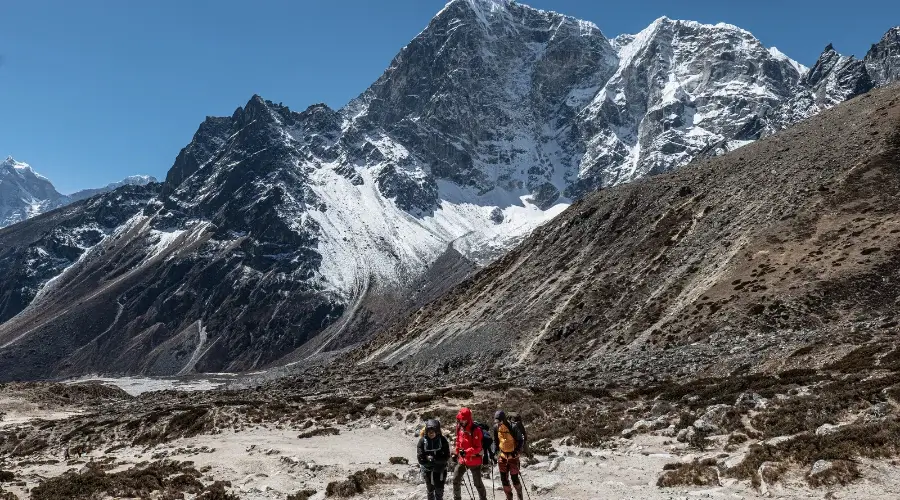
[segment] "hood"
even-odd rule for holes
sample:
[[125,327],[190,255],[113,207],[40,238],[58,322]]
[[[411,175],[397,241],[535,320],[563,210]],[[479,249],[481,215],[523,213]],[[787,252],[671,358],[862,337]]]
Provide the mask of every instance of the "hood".
[[456,419],[463,422],[467,425],[471,424],[473,420],[472,417],[472,413],[470,409],[463,407],[458,413]]
[[431,419],[426,422],[425,429],[426,431],[434,429],[439,435],[441,431],[440,427],[440,423],[439,421],[435,419]]

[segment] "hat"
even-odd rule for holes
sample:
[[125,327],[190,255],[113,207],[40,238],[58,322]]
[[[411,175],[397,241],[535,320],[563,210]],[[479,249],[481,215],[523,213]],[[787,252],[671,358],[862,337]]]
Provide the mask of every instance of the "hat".
[[502,410],[497,410],[494,416],[495,420],[505,421],[506,419],[506,413]]

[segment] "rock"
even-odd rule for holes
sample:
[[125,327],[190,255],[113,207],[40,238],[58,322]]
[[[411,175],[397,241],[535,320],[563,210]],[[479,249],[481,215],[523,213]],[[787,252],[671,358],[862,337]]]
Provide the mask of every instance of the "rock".
[[773,474],[777,475],[778,473],[779,464],[774,462],[765,462],[757,469],[757,476],[760,482],[759,491],[760,495],[765,496],[770,496],[769,487],[767,478],[772,477]]
[[739,409],[764,409],[768,401],[758,394],[750,392],[745,392],[738,397],[735,403],[735,407]]
[[872,406],[865,411],[863,415],[863,421],[866,423],[877,423],[882,421],[891,413],[892,407],[889,403],[883,402]]
[[306,467],[306,462],[302,461],[298,457],[294,457],[282,456],[280,460],[283,463],[289,466],[294,467],[300,466],[304,468]]
[[547,475],[542,477],[532,478],[530,486],[533,491],[539,494],[545,494],[555,489],[562,481],[561,477],[554,475]]
[[742,463],[746,456],[746,453],[740,453],[729,457],[724,461],[724,465],[725,469],[732,469],[736,467]]
[[824,436],[838,432],[843,425],[835,425],[825,423],[827,424],[823,424],[816,429],[815,434],[818,436]]
[[[423,475],[420,468],[416,466],[410,466],[406,471],[401,474],[401,479],[406,482],[417,485],[425,483]],[[449,468],[448,470],[448,475],[452,472]]]
[[693,423],[693,427],[699,431],[709,434],[715,434],[720,433],[725,425],[727,414],[735,408],[731,405],[720,404],[709,407],[705,413]]
[[631,428],[622,431],[622,436],[629,439],[638,434],[645,434],[651,431],[654,431],[666,428],[669,424],[667,417],[658,417],[658,418],[651,420],[642,419],[634,423]]
[[692,442],[698,431],[695,427],[691,426],[684,429],[678,432],[676,439],[679,442],[684,443],[688,443]]
[[564,457],[558,457],[554,459],[553,460],[548,467],[548,472],[552,472],[559,468],[559,467],[565,459]]
[[834,465],[833,466],[833,462],[825,460],[817,460],[813,465],[810,470],[808,474],[812,476],[820,475],[832,469]]

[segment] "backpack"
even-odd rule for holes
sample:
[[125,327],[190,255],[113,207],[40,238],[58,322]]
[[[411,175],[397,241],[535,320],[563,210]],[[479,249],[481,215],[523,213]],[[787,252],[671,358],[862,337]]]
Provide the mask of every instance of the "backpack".
[[528,454],[528,434],[520,415],[517,413],[510,413],[508,416],[508,420],[514,429],[518,429],[522,436],[523,442],[522,448],[522,452]]
[[495,455],[494,457],[492,430],[486,424],[475,421],[474,425],[482,430],[482,448],[484,451],[484,457],[490,459],[493,463],[495,460]]

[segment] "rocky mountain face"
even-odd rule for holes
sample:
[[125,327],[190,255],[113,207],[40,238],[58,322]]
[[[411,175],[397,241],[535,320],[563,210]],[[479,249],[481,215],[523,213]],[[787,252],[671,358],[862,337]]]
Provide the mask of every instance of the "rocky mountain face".
[[37,173],[27,164],[8,157],[0,166],[0,228],[8,226],[71,203],[114,190],[124,185],[144,185],[157,181],[151,176],[131,176],[119,182],[110,184],[102,188],[84,190],[68,195],[63,195],[56,190],[49,179]]
[[[0,374],[6,378],[35,378],[98,372],[164,375],[205,371],[240,371],[321,357],[353,345],[467,277],[473,269],[494,259],[588,192],[676,168],[701,155],[716,155],[770,134],[871,86],[872,74],[893,75],[891,38],[870,65],[852,65],[867,85],[845,76],[845,64],[821,62],[815,75],[737,27],[661,19],[637,35],[608,39],[591,23],[505,0],[453,0],[396,56],[380,79],[340,111],[319,103],[299,112],[256,96],[229,117],[208,117],[178,156],[161,186],[126,187],[0,232],[1,245],[25,267],[4,293],[9,297],[0,329]],[[67,248],[65,256],[46,247]]]
[[865,64],[871,80],[875,85],[882,86],[900,79],[900,27],[895,27],[888,31],[878,43],[872,46],[865,58]]
[[[895,200],[900,189],[900,86],[874,91],[733,153],[587,196],[551,222],[538,229],[517,248],[372,342],[359,359],[406,363],[407,367],[435,371],[455,364],[475,368],[499,364],[544,367],[551,372],[580,373],[604,378],[702,376],[721,376],[749,371],[812,367],[824,359],[846,358],[873,367],[877,356],[896,351],[896,301],[900,262],[900,214]],[[433,363],[439,352],[446,366]]]

